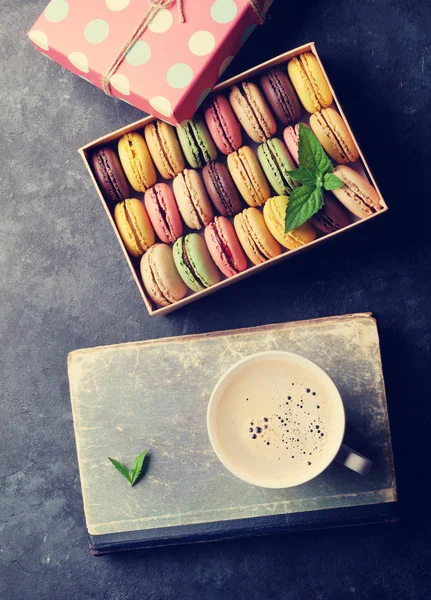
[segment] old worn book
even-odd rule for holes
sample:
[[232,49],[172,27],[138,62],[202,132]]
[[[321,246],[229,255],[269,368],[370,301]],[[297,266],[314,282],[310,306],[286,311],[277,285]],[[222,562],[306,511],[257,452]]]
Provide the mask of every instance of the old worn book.
[[[351,315],[214,333],[139,342],[80,350],[70,353],[68,365],[71,398],[85,514],[93,554],[167,544],[210,540],[259,534],[394,520],[396,516],[396,486],[384,383],[376,321],[368,314]],[[331,465],[324,473],[307,484],[284,490],[258,488],[241,481],[224,468],[213,453],[206,431],[206,411],[211,392],[218,379],[233,363],[245,356],[269,349],[285,350],[300,354],[314,361],[327,371],[338,387],[345,403],[347,422],[345,442],[374,461],[373,470],[365,478],[337,464]],[[111,465],[107,457],[114,457],[129,466],[133,458],[144,448],[150,449],[145,475],[133,488]]]

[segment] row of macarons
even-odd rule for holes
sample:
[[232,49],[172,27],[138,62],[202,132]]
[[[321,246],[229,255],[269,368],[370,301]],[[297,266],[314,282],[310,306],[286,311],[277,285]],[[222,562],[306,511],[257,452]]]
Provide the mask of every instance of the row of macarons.
[[189,291],[199,292],[221,281],[222,277],[231,277],[246,270],[249,264],[247,258],[254,265],[258,265],[281,254],[284,248],[293,249],[313,241],[316,236],[316,231],[308,222],[292,232],[284,233],[284,217],[288,200],[288,196],[273,196],[265,204],[263,212],[254,207],[246,208],[234,217],[233,224],[227,217],[217,216],[205,227],[203,235],[195,232],[180,236],[172,245],[156,242],[148,220],[147,213],[138,199],[129,199],[117,205],[116,221],[118,229],[126,245],[130,244],[130,237],[135,238],[131,249],[136,243],[143,252],[140,261],[140,272],[145,289],[150,299],[158,306],[166,306],[184,298]]

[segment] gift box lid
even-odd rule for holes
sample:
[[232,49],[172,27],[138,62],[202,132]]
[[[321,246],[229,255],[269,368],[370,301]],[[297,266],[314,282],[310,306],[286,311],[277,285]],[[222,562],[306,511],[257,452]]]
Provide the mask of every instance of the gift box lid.
[[[39,50],[64,67],[102,89],[142,110],[173,124],[179,124],[191,117],[245,42],[266,14],[273,0],[92,0],[86,3],[79,0],[52,0],[27,35]],[[110,68],[124,55],[117,68]]]

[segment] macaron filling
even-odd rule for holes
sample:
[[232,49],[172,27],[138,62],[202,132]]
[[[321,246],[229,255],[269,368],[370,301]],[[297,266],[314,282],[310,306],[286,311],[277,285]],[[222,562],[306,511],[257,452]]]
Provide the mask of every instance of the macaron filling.
[[337,153],[338,153],[342,160],[351,160],[351,157],[347,147],[343,142],[342,137],[336,129],[334,125],[330,123],[329,119],[322,113],[315,113],[314,116],[317,121],[324,131],[329,141],[334,147]]
[[296,186],[288,171],[285,167],[273,144],[270,139],[263,147],[263,152],[266,153],[267,152],[269,156],[267,156],[268,161],[268,165],[271,169],[274,176],[280,185],[285,191],[289,191],[293,190]]
[[102,151],[97,152],[96,156],[100,167],[100,172],[104,174],[105,178],[105,182],[113,188],[113,192],[119,200],[125,200],[119,184],[116,178],[112,168],[108,159],[102,149]]
[[156,185],[155,187],[151,189],[151,193],[152,197],[155,201],[154,206],[160,221],[161,225],[171,242],[175,241],[176,237],[176,234],[174,226],[170,218],[170,216],[167,210],[165,199],[163,195],[157,187]]
[[182,260],[192,276],[201,287],[204,288],[209,287],[200,277],[191,261],[187,252],[186,243],[186,236],[182,240]]
[[223,113],[220,109],[219,104],[217,98],[214,99],[210,107],[211,112],[211,116],[214,122],[216,129],[223,141],[223,143],[229,153],[235,151],[236,147],[233,139],[230,134],[230,131],[223,117]]
[[290,96],[288,95],[284,86],[280,80],[276,71],[269,71],[267,74],[267,79],[270,84],[272,88],[282,111],[290,122],[294,121],[296,117],[295,110],[292,104]]
[[216,190],[218,196],[228,216],[232,216],[235,212],[231,198],[229,194],[226,190],[220,177],[218,172],[217,167],[213,161],[208,164],[208,171],[212,182]]
[[168,173],[170,177],[174,177],[176,174],[175,168],[170,156],[169,155],[166,148],[166,141],[162,136],[159,130],[158,123],[154,127],[154,131],[156,136],[158,145],[160,150],[160,156]]
[[246,231],[247,237],[253,251],[257,258],[260,262],[264,262],[268,259],[272,257],[265,249],[263,245],[260,242],[258,236],[254,233],[253,229],[248,220],[247,214],[245,211],[243,214],[243,224]]
[[240,170],[243,181],[245,185],[249,191],[255,204],[260,205],[264,200],[261,191],[257,182],[253,175],[253,171],[250,167],[247,159],[238,152],[237,156],[241,166]]
[[227,242],[224,237],[221,229],[217,225],[215,221],[208,226],[214,238],[216,244],[220,249],[220,253],[223,259],[227,262],[229,267],[234,274],[238,273],[241,271],[235,263],[235,260],[228,243]]
[[261,128],[263,132],[264,138],[271,138],[272,133],[265,119],[260,110],[258,105],[253,96],[252,92],[249,88],[247,82],[243,82],[242,86],[244,93],[242,97],[246,104],[248,109],[251,113],[257,125]]
[[312,70],[309,65],[307,61],[307,57],[304,53],[299,56],[299,62],[302,68],[301,71],[301,76],[308,82],[308,86],[313,93],[317,102],[316,106],[319,111],[321,107],[326,105],[324,99],[320,93],[320,89],[313,75]]
[[134,224],[133,212],[128,210],[127,205],[127,200],[124,204],[125,217],[132,233],[135,241],[135,243],[142,254],[147,250],[146,245],[141,242],[141,240],[138,227]]
[[136,179],[142,188],[147,189],[149,186],[145,176],[145,171],[137,155],[136,151],[133,146],[133,140],[130,135],[127,137],[127,141],[126,150],[130,166]]
[[343,226],[335,220],[334,220],[324,207],[318,211],[314,216],[313,214],[312,220],[320,224],[325,231],[329,232],[333,232],[338,230]]
[[184,128],[184,132],[194,157],[195,161],[198,166],[202,166],[205,162],[209,162],[212,158],[206,146],[205,142],[200,135],[197,127],[194,121],[190,120]]
[[345,186],[342,190],[354,203],[360,206],[361,210],[365,212],[368,216],[379,210],[379,208],[376,208],[372,199],[368,196],[357,186],[343,177],[341,173],[337,172],[337,176],[342,180]]
[[176,298],[170,294],[168,289],[163,285],[163,281],[158,272],[157,273],[157,268],[154,260],[152,254],[148,258],[148,262],[149,264],[151,277],[153,282],[160,294],[165,300],[167,302],[171,304],[176,302]]
[[187,171],[182,174],[184,183],[184,189],[187,195],[189,200],[189,204],[190,208],[193,212],[196,219],[200,228],[204,227],[205,224],[200,211],[199,210],[199,199],[198,195],[194,191],[193,186],[190,181],[187,175]]

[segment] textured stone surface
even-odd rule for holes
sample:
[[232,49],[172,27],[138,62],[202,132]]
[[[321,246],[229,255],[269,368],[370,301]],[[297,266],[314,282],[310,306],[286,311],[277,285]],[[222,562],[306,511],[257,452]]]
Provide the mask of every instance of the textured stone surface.
[[[76,148],[142,116],[129,105],[112,99],[38,54],[24,35],[44,7],[46,0],[2,0],[0,10],[2,50],[0,109],[1,176],[0,263],[0,380],[0,598],[10,600],[57,598],[123,600],[140,596],[148,600],[198,597],[221,600],[250,598],[424,598],[431,594],[429,535],[431,527],[426,489],[430,471],[430,346],[431,246],[429,229],[431,176],[429,162],[431,75],[431,20],[428,0],[409,1],[391,0],[288,2],[276,0],[270,24],[258,31],[228,70],[231,75],[313,38],[335,88],[391,210],[386,216],[321,248],[220,292],[166,318],[149,319]],[[401,525],[321,532],[163,549],[93,559],[88,551],[76,461],[66,371],[66,354],[74,348],[330,315],[371,309],[378,317],[402,512]]]

